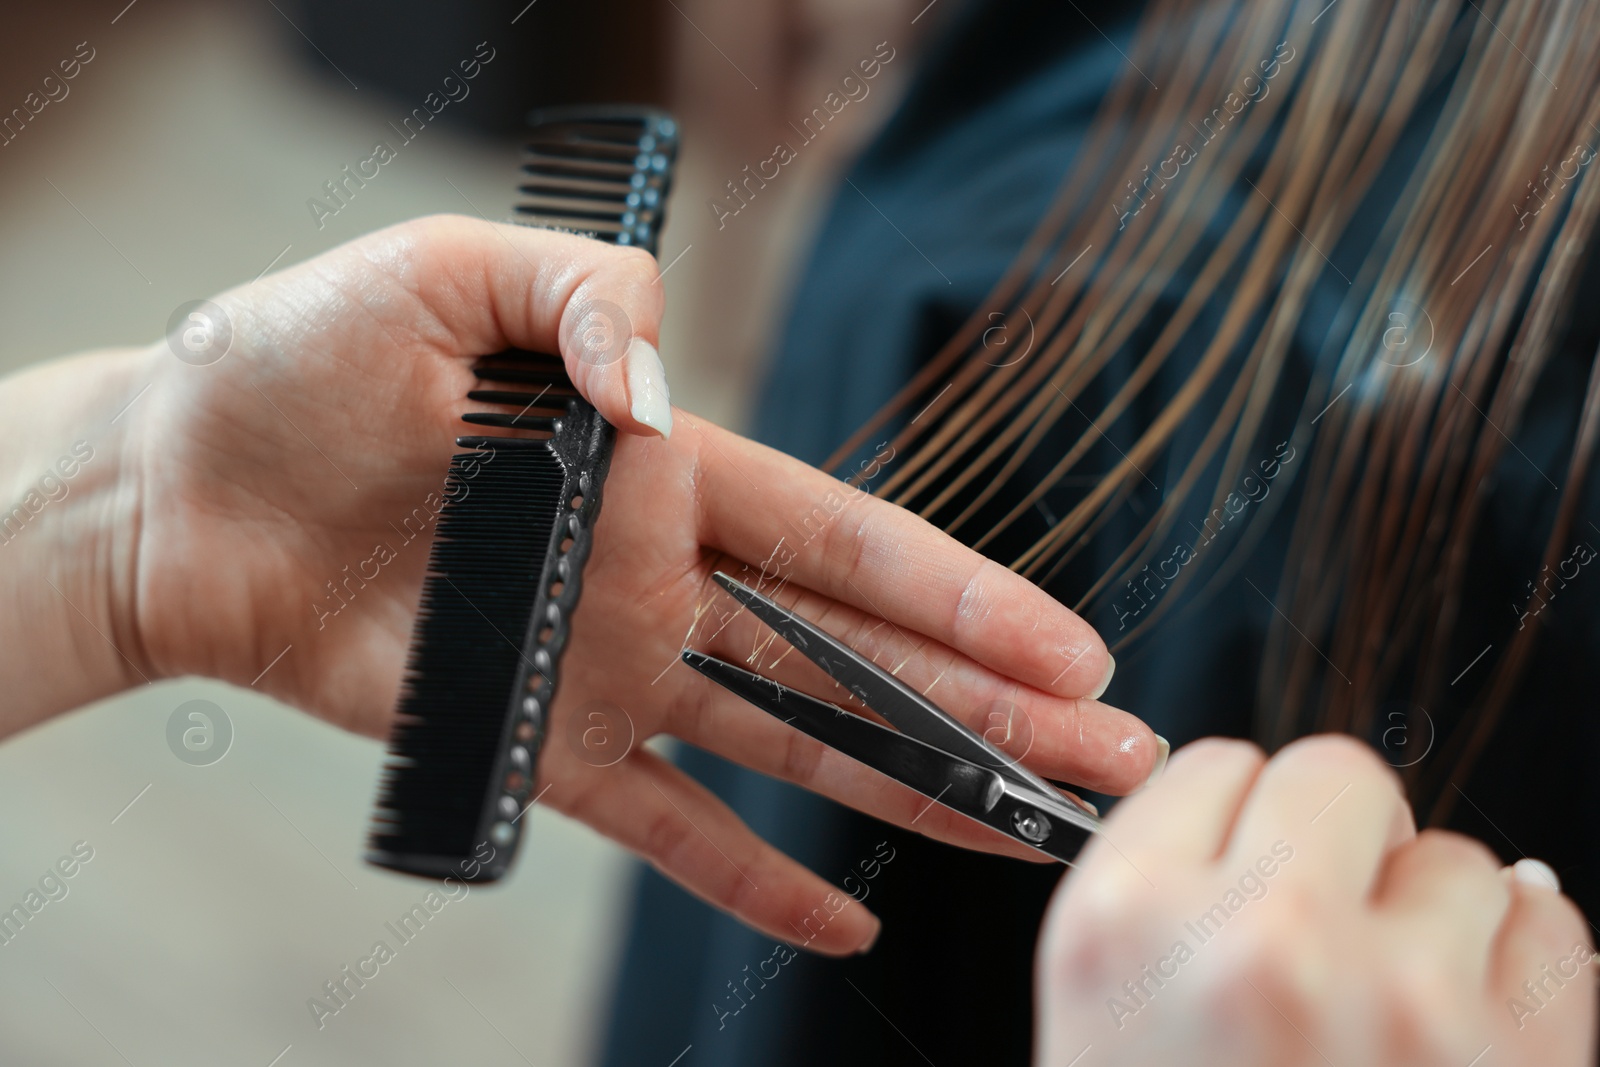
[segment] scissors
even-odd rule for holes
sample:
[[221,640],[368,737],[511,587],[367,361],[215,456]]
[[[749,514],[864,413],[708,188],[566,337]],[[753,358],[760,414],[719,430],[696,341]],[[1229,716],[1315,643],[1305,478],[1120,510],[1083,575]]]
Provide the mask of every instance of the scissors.
[[935,704],[828,633],[719,570],[712,578],[756,617],[897,729],[889,729],[861,716],[704,653],[684,648],[682,661],[731,692],[816,739],[954,811],[1067,865],[1088,837],[1102,828],[1093,806],[1049,784]]

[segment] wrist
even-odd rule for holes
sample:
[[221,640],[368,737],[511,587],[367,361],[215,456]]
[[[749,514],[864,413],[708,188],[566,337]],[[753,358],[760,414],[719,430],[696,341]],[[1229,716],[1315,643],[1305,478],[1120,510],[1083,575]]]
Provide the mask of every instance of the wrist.
[[52,361],[0,381],[0,417],[13,431],[0,450],[0,594],[12,610],[0,623],[0,675],[7,679],[8,698],[0,715],[0,734],[8,734],[56,714],[153,679],[134,620],[136,556],[141,510],[135,426],[130,407],[147,380],[148,357],[136,351],[108,351]]

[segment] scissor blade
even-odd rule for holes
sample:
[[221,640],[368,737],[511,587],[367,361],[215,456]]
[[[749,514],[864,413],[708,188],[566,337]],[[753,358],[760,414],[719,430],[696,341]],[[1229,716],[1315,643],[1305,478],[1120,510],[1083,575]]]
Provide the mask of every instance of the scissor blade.
[[684,662],[731,692],[812,737],[958,813],[987,825],[1026,846],[1068,863],[1098,822],[1065,804],[1018,788],[994,770],[975,764],[774,681],[697,651],[683,650]]
[[[719,570],[712,577],[732,596],[836,681],[904,734],[943,750],[1005,773],[1015,763],[1009,756],[992,746],[932,702],[825,631]],[[1029,782],[1042,789],[1042,781]]]

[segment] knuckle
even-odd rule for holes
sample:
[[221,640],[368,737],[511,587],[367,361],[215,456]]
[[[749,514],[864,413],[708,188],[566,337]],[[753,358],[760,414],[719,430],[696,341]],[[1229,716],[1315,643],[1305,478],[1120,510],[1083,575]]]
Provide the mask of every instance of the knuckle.
[[1398,795],[1401,791],[1400,781],[1394,769],[1383,761],[1370,747],[1354,737],[1338,734],[1324,734],[1298,740],[1287,746],[1272,759],[1274,763],[1300,770],[1302,766],[1342,774],[1352,780],[1379,781],[1387,783]]
[[492,225],[479,219],[454,214],[440,213],[402,221],[360,240],[366,245],[368,258],[373,261],[411,269],[432,268],[447,261],[451,250],[459,247],[462,241],[475,236],[474,232]]
[[588,262],[574,294],[575,301],[582,303],[593,301],[616,301],[624,314],[630,317],[628,327],[630,334],[643,324],[630,322],[633,316],[658,317],[664,297],[658,284],[659,268],[653,256],[639,248],[600,245],[597,258]]
[[958,643],[965,643],[970,633],[982,627],[994,607],[991,586],[992,569],[999,566],[986,559],[979,559],[964,583],[952,609],[950,632],[955,635]]
[[788,730],[781,765],[781,774],[787,780],[804,786],[815,779],[817,770],[826,753],[826,748],[822,743],[795,729]]
[[1215,1012],[1224,1016],[1243,1010],[1257,1015],[1263,998],[1298,1029],[1309,1033],[1316,1028],[1319,982],[1330,966],[1328,945],[1313,932],[1317,929],[1310,913],[1315,911],[1300,894],[1284,893],[1275,908],[1266,910],[1219,939],[1217,965],[1205,994]]
[[441,239],[448,233],[471,221],[458,216],[447,214],[435,214],[402,221],[373,235],[376,240],[393,242],[401,245],[427,246]]
[[1329,918],[1327,900],[1313,887],[1295,882],[1286,882],[1272,886],[1260,902],[1260,918],[1245,925],[1242,930],[1242,940],[1252,952],[1272,955],[1274,946],[1291,945],[1310,940],[1316,931],[1322,930]]
[[737,916],[755,915],[759,910],[756,884],[747,879],[745,872],[749,870],[751,865],[748,859],[741,859],[738,871],[725,868],[721,884],[712,890],[714,897],[725,910]]
[[[711,732],[708,725],[712,720],[714,694],[709,686],[693,686],[669,701],[664,710],[662,723],[666,731],[684,739],[706,738]],[[715,655],[718,651],[715,638],[709,644],[708,650]],[[690,644],[686,637],[684,645]]]
[[987,588],[991,563],[986,559],[980,559],[973,562],[972,569],[962,587],[956,606],[958,612],[965,616],[979,618],[986,614],[989,597]]
[[1138,948],[1148,940],[1152,924],[1146,910],[1128,903],[1132,894],[1078,892],[1083,886],[1068,886],[1074,891],[1059,893],[1045,930],[1046,962],[1057,988],[1087,992],[1113,988],[1139,966],[1134,961],[1141,957]]
[[838,567],[838,573],[847,579],[853,578],[861,569],[873,528],[872,514],[848,503],[838,514],[836,520],[827,526],[823,535],[823,555],[830,565]]
[[1483,843],[1471,837],[1452,831],[1430,828],[1419,832],[1414,847],[1431,862],[1457,869],[1475,869],[1482,873],[1495,874],[1502,865],[1499,858]]
[[[876,665],[914,688],[923,689],[938,679],[949,679],[959,659],[955,653],[942,649],[928,639],[918,640],[887,621],[852,611],[849,621],[838,632],[840,639]],[[958,713],[964,709],[953,706],[952,711]]]
[[656,258],[644,249],[631,246],[611,246],[609,252],[611,269],[617,272],[620,277],[630,282],[640,282],[647,284],[654,282],[658,276],[658,266]]
[[683,818],[676,811],[668,810],[655,813],[647,819],[640,841],[640,853],[659,869],[669,872],[674,866],[674,858],[689,840],[692,831]]
[[839,639],[869,659],[878,666],[894,674],[896,663],[895,657],[899,651],[896,641],[897,635],[884,620],[869,617],[863,613],[853,613],[838,630]]

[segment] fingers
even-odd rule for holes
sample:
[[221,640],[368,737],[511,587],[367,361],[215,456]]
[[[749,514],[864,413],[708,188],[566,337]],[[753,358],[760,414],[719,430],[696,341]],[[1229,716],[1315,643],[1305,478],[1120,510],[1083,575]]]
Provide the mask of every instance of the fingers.
[[1298,740],[1277,754],[1264,768],[1240,812],[1223,862],[1228,866],[1246,864],[1277,843],[1293,851],[1294,863],[1285,862],[1279,882],[1298,884],[1313,897],[1337,901],[1366,898],[1372,890],[1387,852],[1414,836],[1414,823],[1394,772],[1362,743],[1336,734]]
[[[1534,990],[1545,996],[1574,980],[1578,967],[1587,967],[1594,954],[1590,947],[1593,938],[1592,929],[1576,904],[1563,895],[1546,866],[1533,860],[1534,871],[1529,871],[1530,861],[1525,860],[1495,872],[1508,904],[1495,935],[1490,974],[1494,986],[1514,995],[1529,996],[1525,982],[1533,982]],[[1593,983],[1592,975],[1583,980]]]
[[794,784],[882,820],[959,847],[1037,861],[1044,857],[1007,837],[936,802],[757,709],[706,679],[704,686],[693,689],[696,704],[673,714],[682,727],[671,732],[713,753],[757,771]]
[[[1090,626],[1031,583],[965,547],[916,516],[774,451],[700,421],[681,419],[704,444],[699,450],[702,542],[754,563],[763,576],[783,575],[822,594],[956,649],[1000,674],[1063,697],[1097,696],[1112,671],[1109,651]],[[880,470],[893,462],[892,453],[877,463]]]
[[[1502,999],[1518,1031],[1537,1026],[1543,1035],[1567,1034],[1574,1043],[1568,1055],[1552,1056],[1548,1062],[1593,1062],[1596,963],[1591,944],[1591,931],[1578,907],[1552,887],[1515,877],[1509,867],[1501,878],[1510,899],[1508,912],[1498,930],[1491,963],[1490,990],[1497,1004]],[[1585,1020],[1581,1025],[1562,1027],[1553,1017],[1576,1014]]]
[[1161,779],[1150,788],[1118,804],[1109,821],[1105,833],[1134,864],[1151,871],[1214,863],[1224,852],[1239,811],[1267,760],[1255,745],[1244,742],[1213,738],[1192,743],[1173,755]]
[[[1148,727],[1130,714],[1086,698],[1066,699],[1020,684],[939,643],[794,584],[767,591],[786,607],[821,626],[856,651],[936,703],[1016,761],[1046,777],[1113,794],[1131,793],[1149,779],[1158,757],[1158,741]],[[706,651],[834,703],[860,708],[853,696],[752,616],[729,601],[730,616],[707,613],[705,632],[695,640]],[[737,732],[753,710],[741,705],[730,718],[682,724],[673,731],[691,741]]]
[[840,956],[867,951],[882,924],[860,904],[759,838],[723,803],[693,779],[647,749],[637,749],[613,767],[580,767],[552,785],[550,803],[628,848],[695,895],[774,938],[828,955]]
[[1373,900],[1380,916],[1393,924],[1395,935],[1435,958],[1443,956],[1444,972],[1480,988],[1487,977],[1490,949],[1512,902],[1512,886],[1501,874],[1501,863],[1484,845],[1462,835],[1429,829],[1391,853],[1384,867]]
[[402,224],[347,246],[346,253],[361,253],[393,273],[422,300],[442,332],[441,347],[464,356],[487,354],[510,346],[560,355],[575,386],[619,431],[666,436],[671,432],[671,412],[663,370],[655,346],[665,302],[655,259],[642,250],[616,247],[580,236],[455,216],[436,216]]

